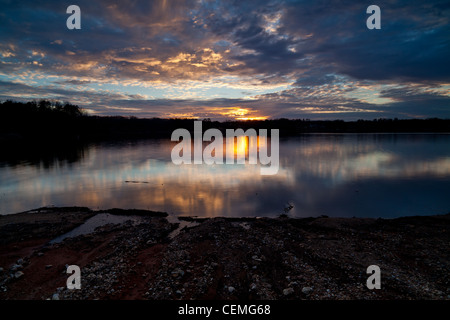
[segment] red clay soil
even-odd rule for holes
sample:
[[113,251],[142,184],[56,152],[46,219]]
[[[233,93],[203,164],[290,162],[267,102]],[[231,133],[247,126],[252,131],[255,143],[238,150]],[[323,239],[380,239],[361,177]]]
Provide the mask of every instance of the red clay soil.
[[[174,236],[170,236],[177,224],[169,223],[164,217],[144,214],[140,224],[125,223],[100,227],[90,234],[69,238],[59,243],[49,244],[50,240],[72,229],[97,212],[81,209],[56,208],[40,213],[33,212],[0,217],[0,300],[35,299],[111,299],[128,300],[225,299],[229,300],[268,299],[285,300],[404,299],[450,300],[450,215],[393,219],[319,218],[293,219],[288,218],[236,219],[218,218],[197,220],[196,224],[182,230]],[[370,290],[366,287],[367,267],[376,264],[382,269],[382,289]],[[66,289],[66,265],[78,265],[81,270],[81,290]]]

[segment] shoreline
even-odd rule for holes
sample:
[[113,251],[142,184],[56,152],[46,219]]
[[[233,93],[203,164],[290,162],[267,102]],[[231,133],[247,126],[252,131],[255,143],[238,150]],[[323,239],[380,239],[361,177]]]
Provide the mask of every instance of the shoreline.
[[[420,216],[387,219],[318,217],[314,218],[207,218],[181,217],[175,220],[162,212],[114,209],[96,211],[81,207],[60,208],[50,207],[15,214],[0,216],[0,300],[7,300],[83,299],[118,300],[374,300],[450,300],[450,215]],[[100,225],[93,232],[63,239],[55,244],[50,241],[73,230],[100,213],[140,218],[135,221]],[[66,289],[66,265],[78,265],[81,270],[81,290]],[[381,270],[381,289],[368,290],[366,268],[371,265],[378,265]]]

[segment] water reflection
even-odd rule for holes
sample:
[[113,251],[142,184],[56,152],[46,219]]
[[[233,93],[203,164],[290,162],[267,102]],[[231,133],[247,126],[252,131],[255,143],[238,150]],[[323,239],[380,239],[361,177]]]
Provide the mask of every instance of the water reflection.
[[[180,215],[211,216],[272,216],[281,214],[286,203],[291,202],[295,207],[288,213],[295,216],[315,216],[323,214],[331,216],[358,216],[389,217],[412,215],[442,214],[450,211],[450,200],[447,196],[450,185],[450,135],[365,134],[361,135],[310,135],[280,140],[280,170],[275,176],[261,176],[259,165],[240,164],[226,165],[174,165],[170,158],[171,149],[176,143],[166,140],[156,140],[88,145],[71,151],[67,157],[59,156],[36,157],[26,160],[23,154],[16,161],[0,159],[0,214],[6,214],[48,205],[65,206],[77,205],[103,209],[115,207],[159,210]],[[233,150],[234,155],[244,154],[248,157],[249,139],[238,138]]]
[[2,147],[2,151],[0,154],[0,166],[9,166],[13,167],[20,166],[34,166],[43,169],[48,169],[57,166],[69,166],[74,163],[78,162],[84,158],[89,150],[88,146],[83,144],[61,144],[45,145],[38,146],[33,144],[9,145],[5,147]]

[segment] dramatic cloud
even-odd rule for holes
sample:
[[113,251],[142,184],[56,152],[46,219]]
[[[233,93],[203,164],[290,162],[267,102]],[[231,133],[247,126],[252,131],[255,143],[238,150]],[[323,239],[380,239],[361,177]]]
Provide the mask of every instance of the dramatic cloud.
[[67,8],[71,1],[2,1],[0,37],[0,99],[24,100],[46,98],[63,100],[78,104],[94,114],[115,114],[145,117],[207,117],[219,119],[232,118],[278,118],[351,119],[389,117],[407,118],[416,117],[450,117],[450,23],[450,5],[445,1],[380,1],[376,3],[381,9],[381,30],[369,30],[366,26],[368,4],[357,1],[190,1],[186,0],[126,1],[76,1],[81,10],[81,30],[67,30]]

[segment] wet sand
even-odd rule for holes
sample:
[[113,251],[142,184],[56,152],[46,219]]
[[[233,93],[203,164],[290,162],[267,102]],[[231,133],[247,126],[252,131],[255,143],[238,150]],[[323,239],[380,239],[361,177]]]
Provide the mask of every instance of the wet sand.
[[[252,299],[275,300],[332,300],[363,299],[402,300],[407,299],[450,300],[450,215],[411,217],[393,219],[335,218],[326,217],[293,219],[288,217],[270,218],[216,218],[204,219],[186,218],[180,221],[163,213],[139,210],[115,210],[94,211],[84,208],[45,208],[12,215],[0,216],[0,300],[74,299],[187,300],[245,300]],[[130,216],[131,221],[97,226],[94,232],[66,238],[56,242],[51,242],[100,214]],[[81,269],[81,290],[66,289],[67,265],[78,265]],[[378,265],[381,270],[381,289],[369,290],[365,283],[370,275],[365,272],[369,265]]]

